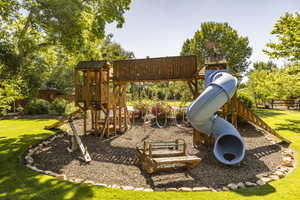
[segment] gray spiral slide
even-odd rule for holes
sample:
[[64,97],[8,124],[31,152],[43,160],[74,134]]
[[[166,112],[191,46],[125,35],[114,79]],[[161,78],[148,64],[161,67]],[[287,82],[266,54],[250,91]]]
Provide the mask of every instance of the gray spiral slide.
[[187,117],[192,126],[197,130],[203,133],[214,137],[215,141],[213,148],[213,153],[216,159],[220,162],[227,165],[232,165],[240,163],[243,159],[245,155],[245,145],[243,139],[239,133],[233,125],[227,121],[220,117],[215,114],[223,105],[231,99],[235,92],[237,88],[237,79],[229,73],[225,72],[215,71],[214,73],[210,74],[206,80],[206,84],[207,86],[202,94],[188,107],[187,112]]

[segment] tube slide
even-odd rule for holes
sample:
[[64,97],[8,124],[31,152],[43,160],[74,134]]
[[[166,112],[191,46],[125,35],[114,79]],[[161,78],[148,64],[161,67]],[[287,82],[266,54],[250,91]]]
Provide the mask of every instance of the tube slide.
[[224,164],[228,165],[232,165],[237,164],[243,160],[245,153],[245,147],[243,139],[239,133],[232,124],[220,117],[215,114],[223,105],[231,99],[235,92],[237,87],[237,79],[230,74],[226,72],[217,71],[208,76],[206,80],[207,86],[203,93],[188,107],[187,112],[187,117],[192,126],[197,130],[203,133],[214,137],[215,141],[214,145],[213,150],[214,155],[218,161]]

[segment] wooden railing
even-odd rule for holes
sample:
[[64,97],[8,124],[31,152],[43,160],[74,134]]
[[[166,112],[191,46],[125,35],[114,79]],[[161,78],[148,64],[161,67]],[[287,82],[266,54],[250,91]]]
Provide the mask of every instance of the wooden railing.
[[290,141],[279,134],[267,124],[259,117],[244,105],[240,100],[237,99],[235,100],[236,104],[236,108],[238,115],[242,117],[250,122],[255,125],[261,128],[271,134],[275,136],[281,140],[289,144],[292,142]]

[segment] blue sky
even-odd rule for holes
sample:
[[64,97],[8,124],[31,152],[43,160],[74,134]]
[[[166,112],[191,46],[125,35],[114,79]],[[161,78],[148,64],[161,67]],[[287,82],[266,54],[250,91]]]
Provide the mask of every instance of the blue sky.
[[[171,56],[179,55],[184,40],[193,36],[195,31],[199,29],[200,23],[208,21],[227,22],[243,36],[247,36],[253,49],[252,55],[250,59],[252,62],[261,61],[267,61],[268,58],[262,51],[268,42],[275,39],[270,33],[277,20],[286,12],[293,12],[300,11],[300,0],[133,0],[131,8],[125,15],[126,21],[122,29],[117,29],[114,24],[107,25],[106,32],[114,34],[114,41],[119,43],[127,50],[133,51],[137,58]],[[283,60],[272,60],[282,66]]]

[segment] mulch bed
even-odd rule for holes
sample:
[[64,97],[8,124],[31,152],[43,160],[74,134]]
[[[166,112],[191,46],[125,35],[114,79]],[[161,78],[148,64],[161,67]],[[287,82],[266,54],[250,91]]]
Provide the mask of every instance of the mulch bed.
[[[276,144],[272,144],[265,138],[263,133],[258,130],[250,124],[243,124],[239,130],[244,138],[246,146],[246,154],[245,158],[239,166],[226,166],[219,163],[215,160],[213,154],[204,146],[197,150],[192,145],[192,128],[180,128],[173,126],[161,129],[155,128],[149,128],[145,129],[141,126],[135,126],[126,133],[110,139],[102,139],[93,135],[82,136],[82,140],[87,147],[93,160],[88,164],[84,164],[80,152],[69,153],[67,150],[69,143],[69,138],[66,134],[62,134],[48,145],[37,151],[33,156],[37,168],[44,170],[49,170],[60,174],[64,174],[69,178],[77,178],[112,185],[127,185],[137,187],[151,188],[156,187],[194,187],[203,186],[217,188],[224,186],[230,183],[246,182],[247,181],[256,182],[260,176],[269,174],[277,168],[280,164],[282,159],[280,146]],[[190,170],[186,169],[180,169],[158,172],[151,175],[144,172],[139,166],[135,148],[146,140],[174,140],[179,138],[184,139],[187,144],[189,154],[196,155],[204,160],[195,168]],[[77,120],[76,125],[78,131],[82,130],[81,121]]]

